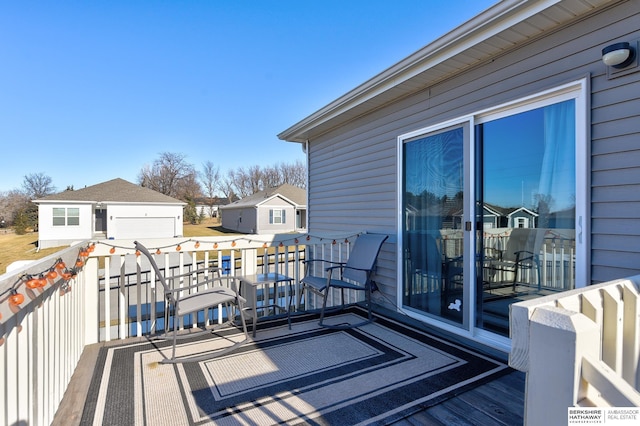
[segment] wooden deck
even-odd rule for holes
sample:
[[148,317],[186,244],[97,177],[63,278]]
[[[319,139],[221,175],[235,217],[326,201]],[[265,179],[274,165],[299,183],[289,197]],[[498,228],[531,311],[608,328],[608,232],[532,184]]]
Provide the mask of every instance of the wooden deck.
[[[506,425],[511,426],[523,424],[525,376],[523,372],[513,371],[497,379],[460,394],[441,403],[392,424],[395,426],[446,425]],[[99,350],[102,346],[112,344],[116,345],[122,344],[122,340],[88,346],[85,350],[79,365],[76,370],[52,425],[57,426],[70,426],[79,425],[81,419],[87,393]],[[477,350],[484,349],[487,354],[506,358],[506,354],[502,354],[489,348],[484,348],[473,342],[465,342],[459,338],[446,336],[460,343],[465,343]]]
[[403,420],[393,423],[393,426],[452,425],[506,425],[511,426],[523,424],[524,402],[524,372],[512,371],[511,373],[493,381],[473,389]]

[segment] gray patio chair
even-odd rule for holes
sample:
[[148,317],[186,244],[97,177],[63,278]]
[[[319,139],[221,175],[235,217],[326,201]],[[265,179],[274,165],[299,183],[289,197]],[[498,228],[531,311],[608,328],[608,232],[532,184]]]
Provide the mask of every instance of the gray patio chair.
[[[362,234],[357,238],[349,255],[347,262],[335,262],[322,259],[310,259],[305,261],[305,275],[301,281],[302,286],[300,294],[300,303],[305,290],[321,295],[323,301],[319,324],[324,327],[339,328],[354,328],[370,323],[373,319],[371,309],[371,294],[375,283],[371,280],[382,244],[387,240],[388,235],[370,234]],[[353,325],[329,325],[324,323],[324,318],[328,296],[332,288],[340,289],[341,297],[341,305],[344,306],[344,290],[365,291],[365,301],[368,311],[368,317],[366,321]],[[315,270],[314,265],[321,262],[328,266],[324,268],[326,276],[312,275]]]
[[491,283],[505,283],[512,286],[512,291],[515,292],[517,283],[530,286],[530,277],[525,281],[524,272],[529,271],[535,274],[535,283],[539,291],[541,287],[541,270],[539,256],[544,239],[546,229],[536,228],[513,228],[509,237],[504,251],[498,251],[498,255],[493,258],[489,258],[485,267],[490,273],[493,279],[489,281],[489,290],[491,291]]
[[[155,272],[157,277],[163,288],[166,301],[165,306],[165,334],[162,338],[169,338],[169,315],[173,313],[173,331],[172,336],[173,342],[171,358],[161,361],[164,363],[195,362],[217,357],[228,353],[236,349],[248,340],[247,326],[243,314],[239,315],[244,334],[244,339],[224,348],[208,354],[176,357],[176,347],[180,318],[186,315],[193,314],[197,324],[197,314],[207,308],[222,306],[225,308],[227,321],[209,328],[202,328],[202,333],[211,333],[217,329],[234,324],[235,308],[241,313],[246,300],[238,294],[238,287],[235,282],[235,278],[230,276],[221,276],[215,268],[200,269],[183,274],[166,277],[160,270],[154,258],[146,247],[135,240],[135,248],[147,258]],[[181,287],[172,287],[166,281],[183,280],[185,284],[192,283]],[[185,333],[179,337],[194,337],[197,333]],[[193,278],[204,278],[193,284]],[[208,271],[207,276],[204,271]]]

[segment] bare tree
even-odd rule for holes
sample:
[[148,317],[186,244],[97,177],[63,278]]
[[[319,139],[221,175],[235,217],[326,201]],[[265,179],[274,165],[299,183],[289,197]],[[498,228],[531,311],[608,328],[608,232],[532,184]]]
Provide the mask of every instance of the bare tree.
[[222,194],[226,197],[229,203],[233,202],[237,196],[235,192],[234,187],[233,180],[229,177],[233,175],[232,171],[229,171],[226,177],[222,179],[220,185],[219,189]]
[[306,188],[306,168],[302,162],[298,161],[292,164],[281,163],[274,166],[269,166],[262,168],[259,166],[253,166],[236,170],[229,170],[224,181],[224,191],[226,195],[234,193],[241,197],[245,197],[265,189],[277,187],[287,183],[302,188]]
[[262,174],[259,166],[252,166],[248,168],[242,167],[235,171],[233,170],[229,170],[226,178],[227,186],[237,195],[242,198],[262,190]]
[[307,184],[307,169],[303,162],[299,160],[291,164],[287,163],[281,163],[276,166],[278,171],[278,173],[281,177],[281,184],[289,184],[300,188],[305,189]]
[[10,226],[13,224],[13,220],[19,212],[26,211],[30,204],[30,199],[23,191],[15,190],[4,193],[0,193],[0,220],[4,220],[4,226]]
[[140,185],[154,190],[169,196],[185,201],[192,200],[201,194],[201,189],[197,179],[197,175],[194,166],[185,160],[185,155],[176,153],[163,152],[158,159],[157,158],[151,166],[144,166],[140,172],[138,177],[138,181]]
[[264,167],[262,171],[262,175],[263,189],[279,187],[283,182],[282,175],[280,174],[279,165],[274,166],[270,166]]
[[24,193],[29,199],[37,199],[54,193],[56,189],[52,184],[52,178],[42,173],[33,173],[25,176],[22,185]]
[[215,212],[215,195],[217,190],[220,185],[220,176],[219,167],[214,165],[211,161],[208,161],[203,164],[203,170],[200,174],[200,179],[204,189],[204,193],[207,198],[205,203],[208,208],[210,217],[213,217]]

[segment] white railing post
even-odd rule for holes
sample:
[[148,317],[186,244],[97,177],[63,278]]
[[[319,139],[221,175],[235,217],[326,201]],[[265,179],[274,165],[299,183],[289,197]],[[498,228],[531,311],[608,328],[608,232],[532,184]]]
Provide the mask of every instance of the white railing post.
[[531,318],[530,336],[529,368],[526,380],[524,423],[529,426],[558,424],[559,420],[567,418],[567,409],[585,397],[586,388],[581,382],[581,371],[582,359],[584,355],[598,359],[600,352],[600,330],[595,324],[582,314],[555,307],[541,307],[536,309]]
[[640,369],[638,363],[638,359],[640,359],[640,298],[637,290],[627,281],[623,287],[624,311],[623,309],[624,320],[623,341],[625,344],[623,352],[622,377],[632,386],[636,389],[640,389]]
[[566,409],[573,406],[595,406],[600,407],[623,406],[640,406],[640,369],[638,363],[640,356],[640,276],[634,276],[517,303],[511,306],[510,320],[512,348],[509,358],[509,366],[527,373],[526,386],[525,419],[528,424],[543,424],[567,418]]
[[84,345],[99,343],[99,291],[98,268],[98,258],[87,258],[84,269],[84,282],[83,287],[84,299],[83,303],[84,307]]
[[257,273],[257,249],[253,248],[251,249],[246,249],[242,251],[241,256],[241,263],[242,267],[241,270],[243,275],[251,275]]

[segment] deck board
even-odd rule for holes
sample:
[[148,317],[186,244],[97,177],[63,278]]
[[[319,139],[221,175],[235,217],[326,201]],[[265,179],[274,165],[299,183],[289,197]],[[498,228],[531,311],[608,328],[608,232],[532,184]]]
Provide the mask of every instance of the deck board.
[[477,425],[500,425],[511,426],[523,424],[524,404],[524,373],[514,371],[506,375],[452,398],[409,417],[393,423],[393,426],[442,425],[462,425],[466,426]]

